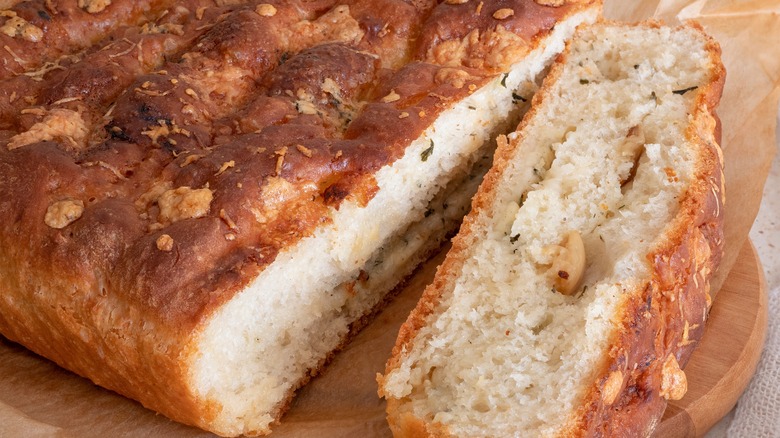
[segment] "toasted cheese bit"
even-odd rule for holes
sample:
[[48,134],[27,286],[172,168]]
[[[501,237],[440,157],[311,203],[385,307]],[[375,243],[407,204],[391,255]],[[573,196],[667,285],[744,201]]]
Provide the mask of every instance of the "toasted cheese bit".
[[140,132],[148,137],[152,140],[153,144],[158,145],[158,140],[162,137],[166,137],[172,134],[180,134],[190,138],[191,132],[186,129],[180,127],[173,121],[170,126],[166,121],[161,119],[162,120],[158,120],[158,125],[149,127],[147,130]]
[[236,235],[232,233],[226,233],[224,236],[227,241],[233,241],[236,239]]
[[449,5],[457,5],[464,4],[468,2],[468,0],[446,0],[443,2]]
[[197,93],[191,88],[187,88],[184,93],[194,98],[195,99],[199,99],[199,97]]
[[557,7],[562,6],[565,2],[565,0],[535,0],[537,4],[544,6],[550,6]]
[[60,99],[56,101],[51,104],[53,106],[60,105],[76,101],[79,101],[83,99],[81,96],[74,96],[76,97],[71,97]]
[[78,0],[78,7],[82,9],[91,14],[98,13],[104,10],[112,3],[111,0]]
[[476,9],[476,14],[479,15],[481,14],[482,9],[484,5],[484,1],[483,3],[481,0]]
[[426,117],[426,112],[423,110],[421,110],[418,114],[418,116],[422,118]]
[[307,100],[297,100],[295,104],[297,110],[300,114],[309,115],[313,115],[318,114],[316,106],[311,102]]
[[296,149],[302,154],[308,158],[311,158],[312,156],[312,151],[304,146],[299,144],[297,146],[296,144]]
[[23,74],[29,77],[33,80],[39,82],[43,81],[43,76],[49,72],[55,70],[65,70],[66,68],[59,64],[66,59],[70,59],[73,63],[77,62],[81,59],[79,54],[75,55],[65,55],[61,57],[54,61],[48,61],[44,63],[41,67],[36,70],[24,72]]
[[173,248],[174,242],[173,238],[167,234],[162,234],[156,241],[156,246],[158,250],[166,252],[170,252]]
[[179,167],[182,168],[186,167],[190,164],[195,162],[202,158],[202,156],[197,154],[190,154],[192,155],[188,155],[180,165]]
[[18,96],[16,91],[13,91],[10,96],[9,99],[9,103],[11,103],[15,102]]
[[135,205],[136,209],[140,212],[149,208],[152,204],[157,202],[157,201],[164,192],[171,189],[172,185],[173,184],[169,181],[154,184],[148,191],[143,194],[135,201]]
[[[690,330],[696,330],[699,326],[699,324],[690,325],[686,319],[684,326],[682,337],[678,343],[678,347],[683,347],[692,344],[696,342],[690,338]],[[694,277],[695,279],[695,274]]]
[[513,16],[515,12],[514,11],[513,9],[509,8],[503,8],[494,12],[493,17],[494,18],[498,20],[503,20]]
[[271,17],[277,14],[277,9],[271,4],[264,3],[258,5],[255,10],[258,15],[265,17]]
[[219,216],[231,230],[237,230],[238,228],[236,224],[224,209],[220,209]]
[[233,160],[229,160],[231,161],[225,162],[223,163],[218,171],[214,176],[218,176],[224,173],[227,169],[235,167],[235,161]]
[[288,148],[286,146],[274,152],[278,156],[276,164],[275,173],[278,177],[281,173],[282,169],[286,153],[287,153]]
[[161,97],[170,94],[170,90],[168,91],[162,92],[155,90],[147,90],[142,88],[136,87],[134,90],[135,92],[153,97]]
[[389,94],[385,96],[381,99],[381,102],[385,103],[389,103],[394,102],[400,100],[400,95],[395,92],[395,90],[391,90]]
[[378,37],[382,38],[388,34],[390,32],[389,27],[389,22],[386,22],[381,29],[377,34]]
[[662,377],[660,395],[668,400],[679,400],[687,393],[687,378],[684,372],[681,370],[674,354],[670,354],[664,362],[662,369]]
[[157,202],[160,209],[158,221],[162,223],[173,223],[184,219],[199,218],[205,216],[209,211],[211,203],[213,199],[213,194],[211,190],[207,188],[199,189],[194,189],[184,186],[176,189],[168,190],[161,195]]
[[321,87],[322,91],[331,95],[339,100],[343,100],[341,97],[341,88],[336,81],[329,77],[324,79]]
[[338,150],[336,154],[335,153],[335,158],[337,159],[341,157],[343,154],[342,150]]
[[170,131],[166,123],[164,122],[158,125],[153,126],[144,131],[142,131],[142,135],[146,135],[152,140],[153,144],[157,145],[159,138],[164,137],[170,134]]
[[126,50],[116,53],[107,55],[110,60],[111,59],[123,56],[129,53],[136,48],[136,44],[125,38],[121,42],[125,42],[130,45],[129,46]]
[[18,64],[23,65],[25,64],[25,61],[16,54],[8,45],[4,45],[3,47],[12,57]]
[[623,387],[624,377],[622,371],[616,370],[611,372],[603,386],[601,396],[605,405],[612,405],[617,399]]
[[26,108],[21,110],[21,115],[32,114],[38,116],[45,116],[47,112],[46,111],[45,109],[40,107],[35,107],[37,108]]
[[196,108],[193,105],[189,104],[184,104],[181,110],[183,114],[191,115],[195,115],[197,112]]
[[87,167],[97,166],[101,168],[105,169],[111,172],[117,179],[122,180],[128,179],[114,166],[101,160],[99,161],[92,161],[83,163],[82,166]]
[[49,227],[57,229],[62,229],[80,218],[84,211],[84,203],[79,200],[62,200],[54,203],[49,206],[45,215],[44,221]]
[[460,90],[472,76],[467,72],[458,68],[442,67],[436,74],[434,78],[436,84],[443,84],[447,83]]
[[12,38],[20,37],[26,41],[35,42],[39,42],[43,37],[43,31],[39,28],[20,17],[13,11],[0,11],[0,17],[9,17],[0,29],[0,32]]
[[328,41],[341,42],[353,45],[357,45],[364,37],[365,31],[361,25],[350,13],[350,5],[342,4],[333,8],[313,21],[303,20],[293,24],[290,28],[290,33],[303,39],[300,41]]
[[58,138],[63,138],[68,139],[70,143],[76,146],[84,142],[89,134],[89,130],[79,112],[65,109],[54,109],[48,112],[34,113],[38,115],[45,115],[43,120],[33,125],[30,129],[11,138],[7,146],[8,149],[11,150],[31,144],[43,141],[49,141]]
[[196,19],[200,21],[201,20],[203,19],[205,11],[209,8],[207,7],[198,7],[196,11]]
[[409,113],[407,112],[401,112],[398,118],[401,119],[403,119],[409,117]]
[[184,35],[184,29],[182,24],[167,23],[160,25],[155,24],[150,22],[145,24],[141,28],[141,34],[170,34],[180,36]]

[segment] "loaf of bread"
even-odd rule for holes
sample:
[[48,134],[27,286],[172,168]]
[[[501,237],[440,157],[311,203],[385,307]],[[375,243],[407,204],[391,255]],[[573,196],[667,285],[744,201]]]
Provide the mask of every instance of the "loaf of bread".
[[723,165],[715,113],[725,77],[718,45],[694,24],[674,29],[654,23],[635,25],[600,23],[580,29],[552,68],[519,129],[499,145],[494,165],[485,179],[443,265],[402,328],[384,376],[379,376],[380,392],[388,401],[388,420],[396,436],[648,436],[660,419],[668,399],[679,399],[687,392],[684,366],[703,331],[710,303],[709,278],[722,256]]
[[171,418],[224,435],[267,434],[294,394],[384,301],[389,293],[457,227],[479,182],[479,166],[486,167],[496,135],[513,129],[536,81],[580,23],[597,19],[600,1],[489,0],[477,2],[380,0],[319,1],[133,0],[32,0],[11,3],[0,14],[0,261],[0,333],[67,368]]

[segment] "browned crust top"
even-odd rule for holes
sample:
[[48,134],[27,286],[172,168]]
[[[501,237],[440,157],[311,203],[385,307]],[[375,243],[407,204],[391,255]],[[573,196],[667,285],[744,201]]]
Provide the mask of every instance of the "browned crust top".
[[[407,144],[429,126],[439,113],[489,79],[511,59],[497,59],[490,66],[470,65],[470,56],[488,50],[480,44],[462,49],[443,66],[425,53],[463,35],[442,33],[442,26],[486,34],[500,26],[527,44],[580,6],[542,7],[531,1],[491,1],[458,5],[383,0],[381,6],[373,2],[244,2],[200,0],[139,2],[112,0],[98,12],[88,12],[91,2],[39,1],[19,3],[0,20],[22,17],[41,31],[40,38],[1,34],[2,43],[24,60],[4,58],[0,87],[0,190],[5,195],[0,213],[3,246],[15,248],[2,254],[27,275],[55,272],[60,276],[93,276],[91,283],[108,283],[108,292],[119,294],[173,325],[191,325],[249,281],[283,249],[313,232],[345,198],[367,203],[376,189],[371,174],[402,155]],[[509,19],[492,17],[499,8],[516,11]],[[486,41],[493,43],[509,38],[504,35]]]
[[[193,328],[258,275],[282,251],[330,220],[330,212],[346,200],[366,204],[377,190],[373,172],[401,157],[408,145],[433,123],[439,113],[480,87],[524,53],[559,20],[586,8],[594,1],[575,2],[559,7],[540,7],[532,0],[489,0],[455,5],[433,1],[283,0],[248,1],[220,0],[31,0],[0,12],[0,225],[0,288],[3,294],[0,332],[99,384],[135,398],[177,420],[207,427],[219,408],[192,398],[183,386],[188,375],[179,358],[190,355],[181,342]],[[442,25],[461,28],[467,37],[439,35]],[[481,65],[472,60],[492,54],[489,64]]]

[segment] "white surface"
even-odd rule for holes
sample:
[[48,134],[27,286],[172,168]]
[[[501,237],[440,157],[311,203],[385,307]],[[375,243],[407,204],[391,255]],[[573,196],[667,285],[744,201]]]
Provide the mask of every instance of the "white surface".
[[[755,223],[751,230],[750,236],[757,250],[765,271],[769,296],[769,317],[766,345],[755,376],[734,410],[707,434],[707,438],[743,438],[776,437],[780,436],[780,253],[778,249],[780,245],[780,157],[776,156],[765,186],[761,208]],[[780,131],[778,131],[777,143],[778,155],[780,155]]]

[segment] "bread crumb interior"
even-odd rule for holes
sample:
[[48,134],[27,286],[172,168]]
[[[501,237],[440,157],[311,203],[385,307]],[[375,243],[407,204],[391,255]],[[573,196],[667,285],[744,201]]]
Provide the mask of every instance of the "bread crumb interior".
[[[401,408],[428,422],[441,424],[456,436],[547,436],[561,429],[595,381],[599,360],[605,355],[622,300],[651,273],[646,257],[679,209],[679,202],[694,173],[694,159],[688,151],[685,129],[697,87],[705,81],[710,61],[700,34],[690,29],[675,32],[668,28],[616,26],[601,24],[581,30],[557,79],[520,133],[509,137],[516,144],[515,157],[501,177],[494,204],[478,217],[462,271],[443,293],[440,304],[414,339],[412,348],[402,354],[400,365],[386,376],[384,390],[388,397],[401,399]],[[586,254],[586,267],[580,287],[569,297],[557,291],[549,271],[556,253],[549,251],[573,230],[581,234]]]

